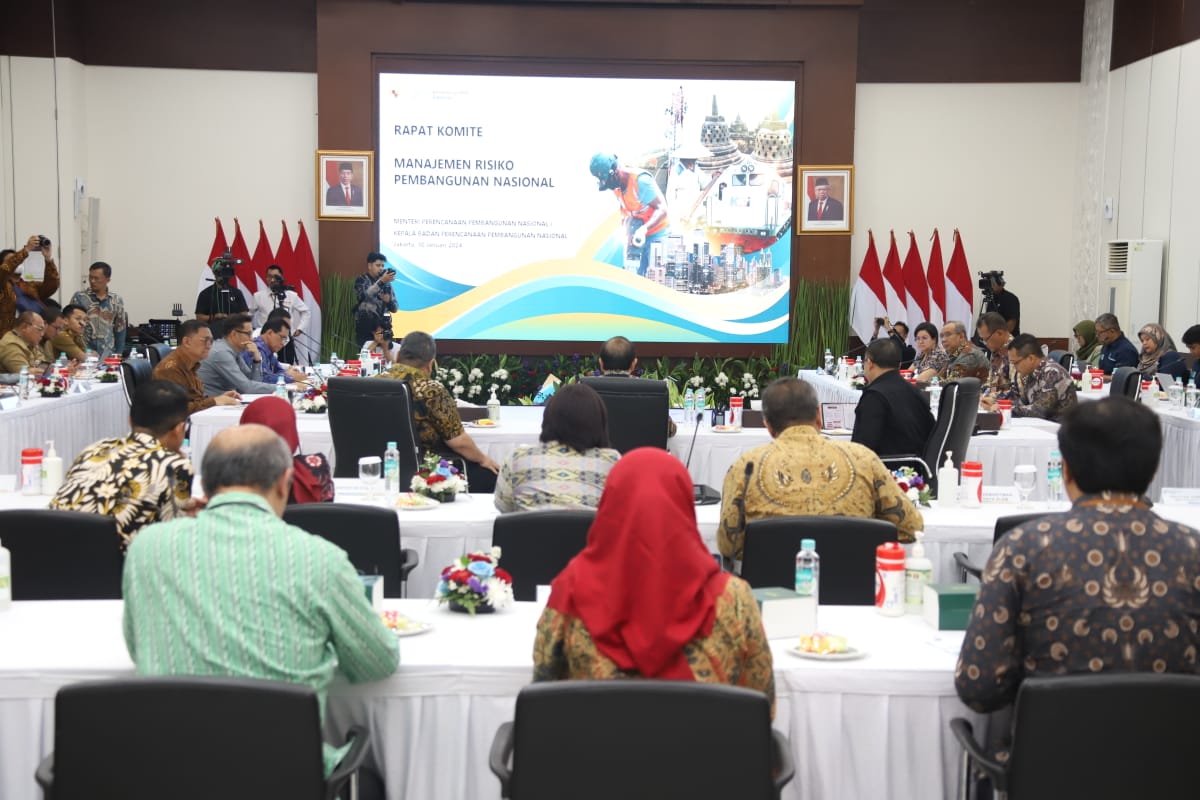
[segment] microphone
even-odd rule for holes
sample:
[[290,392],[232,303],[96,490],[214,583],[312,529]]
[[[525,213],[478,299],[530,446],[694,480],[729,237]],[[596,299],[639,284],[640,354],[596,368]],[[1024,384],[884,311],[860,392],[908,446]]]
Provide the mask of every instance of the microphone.
[[685,464],[685,469],[690,469],[690,460],[694,451],[694,449],[701,421],[703,416],[703,411],[698,411],[694,420],[694,429]]
[[[693,483],[694,504],[699,505],[710,505],[720,502],[720,493],[706,485]],[[694,451],[697,436],[704,412],[698,411],[694,420],[695,426],[687,457],[685,461],[685,469],[690,468],[690,460]]]

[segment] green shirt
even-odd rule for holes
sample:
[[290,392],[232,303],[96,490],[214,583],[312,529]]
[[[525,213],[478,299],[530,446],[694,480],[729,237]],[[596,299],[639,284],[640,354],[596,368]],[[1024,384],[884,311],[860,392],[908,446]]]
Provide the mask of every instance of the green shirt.
[[[124,632],[127,648],[139,675],[222,675],[286,681],[310,686],[318,691],[323,716],[327,689],[337,667],[352,682],[382,679],[393,673],[398,665],[398,642],[369,604],[359,577],[344,551],[327,541],[283,522],[261,496],[232,492],[217,495],[196,517],[155,524],[142,529],[129,548],[123,576]],[[326,746],[325,763],[327,774],[344,753]]]

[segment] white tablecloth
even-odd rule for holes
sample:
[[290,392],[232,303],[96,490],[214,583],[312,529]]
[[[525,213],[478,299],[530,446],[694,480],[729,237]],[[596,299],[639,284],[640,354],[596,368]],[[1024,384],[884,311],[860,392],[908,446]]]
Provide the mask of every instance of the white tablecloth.
[[1147,495],[1156,500],[1160,498],[1162,488],[1200,488],[1200,421],[1190,414],[1197,409],[1171,409],[1168,402],[1160,401],[1153,406],[1158,413],[1163,433],[1163,447],[1158,471]]
[[19,472],[21,450],[30,447],[46,447],[47,440],[54,440],[56,452],[63,460],[66,469],[82,449],[100,439],[122,435],[129,431],[129,410],[120,384],[103,384],[91,383],[88,391],[52,399],[36,398],[24,401],[18,409],[0,411],[0,474],[15,474]]
[[[852,645],[869,654],[859,661],[824,663],[796,658],[785,651],[795,640],[773,641],[777,696],[775,727],[788,735],[798,771],[783,796],[789,800],[921,800],[952,797],[958,749],[947,727],[950,717],[976,718],[957,701],[951,677],[962,634],[933,632],[917,618],[883,618],[869,608],[822,607],[821,627],[849,636]],[[499,784],[487,767],[488,748],[499,725],[512,719],[516,693],[530,681],[532,645],[539,606],[524,602],[508,612],[478,617],[454,614],[419,600],[388,604],[434,624],[431,633],[402,640],[400,670],[388,680],[355,686],[335,682],[328,703],[328,724],[334,737],[354,722],[367,724],[373,737],[373,758],[384,774],[391,800],[474,800],[499,797]],[[132,675],[132,666],[122,642],[120,601],[19,603],[0,615],[0,783],[0,796],[8,800],[41,800],[32,775],[41,757],[53,750],[53,698],[59,687],[76,681]]]

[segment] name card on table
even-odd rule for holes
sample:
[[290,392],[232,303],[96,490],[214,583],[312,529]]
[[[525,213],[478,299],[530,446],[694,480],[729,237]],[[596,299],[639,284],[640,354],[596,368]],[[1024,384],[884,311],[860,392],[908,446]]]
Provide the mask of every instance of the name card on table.
[[1164,504],[1175,505],[1200,505],[1200,489],[1194,488],[1172,488],[1164,487],[1161,491],[1161,501]]
[[18,397],[14,394],[0,397],[0,410],[11,410],[17,408],[20,402]]
[[995,505],[1017,505],[1021,501],[1019,488],[1012,486],[989,486],[985,485],[982,489],[982,502],[986,504]]

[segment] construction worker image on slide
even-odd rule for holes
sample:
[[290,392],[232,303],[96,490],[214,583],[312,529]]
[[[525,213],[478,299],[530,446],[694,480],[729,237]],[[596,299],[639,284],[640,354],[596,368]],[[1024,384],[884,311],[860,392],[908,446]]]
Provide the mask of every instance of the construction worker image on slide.
[[599,191],[611,190],[619,202],[627,239],[626,259],[638,261],[638,275],[645,277],[650,260],[652,243],[665,239],[670,229],[666,202],[661,190],[651,174],[646,171],[620,165],[616,155],[597,153],[591,158],[590,172],[597,179]]

